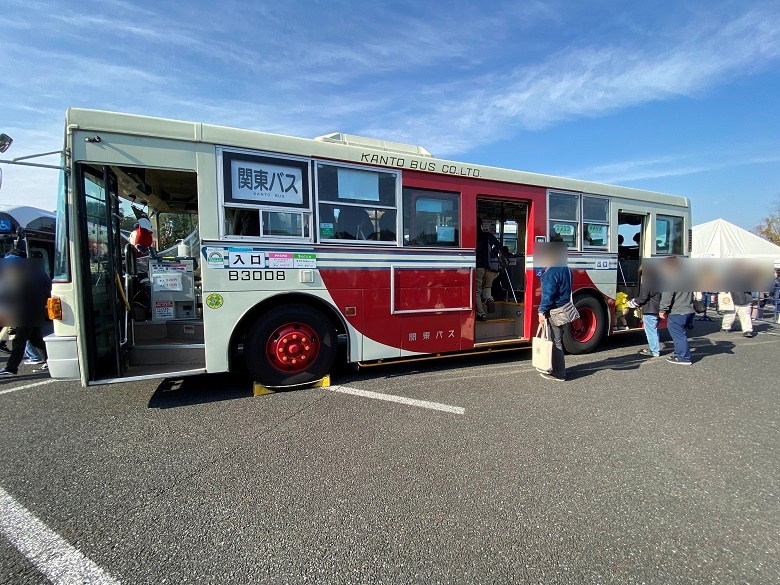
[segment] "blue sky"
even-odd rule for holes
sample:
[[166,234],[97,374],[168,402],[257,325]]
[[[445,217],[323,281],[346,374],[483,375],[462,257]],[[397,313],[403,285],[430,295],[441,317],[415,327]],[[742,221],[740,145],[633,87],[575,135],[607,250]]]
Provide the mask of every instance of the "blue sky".
[[[71,105],[199,121],[308,137],[338,131],[419,144],[440,156],[477,163],[625,185],[689,196],[693,203],[694,224],[721,217],[752,229],[780,189],[780,2],[706,1],[622,4],[614,1],[366,2],[331,0],[300,2],[221,2],[4,0],[0,50],[0,128],[16,140],[7,157],[60,148],[65,109]],[[20,202],[54,208],[56,172],[5,166],[0,203]]]

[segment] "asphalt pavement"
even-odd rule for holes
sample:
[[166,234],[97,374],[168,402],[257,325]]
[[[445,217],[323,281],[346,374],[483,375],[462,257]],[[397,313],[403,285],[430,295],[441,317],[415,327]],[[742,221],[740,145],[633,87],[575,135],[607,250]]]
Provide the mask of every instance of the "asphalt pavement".
[[[0,488],[17,506],[0,505],[0,583],[44,583],[60,550],[76,551],[65,564],[87,562],[107,578],[130,583],[780,583],[780,326],[757,322],[754,339],[719,332],[717,322],[697,322],[693,333],[694,365],[687,368],[637,354],[645,342],[642,332],[616,335],[593,354],[567,357],[570,381],[562,383],[541,379],[532,368],[528,350],[337,372],[331,389],[313,388],[253,397],[251,383],[240,376],[214,375],[83,388],[74,383],[35,384],[46,379],[24,368],[18,378],[0,381]],[[44,560],[24,543],[41,539],[42,528],[20,537],[33,520],[8,521],[9,510],[40,522],[50,533]]]

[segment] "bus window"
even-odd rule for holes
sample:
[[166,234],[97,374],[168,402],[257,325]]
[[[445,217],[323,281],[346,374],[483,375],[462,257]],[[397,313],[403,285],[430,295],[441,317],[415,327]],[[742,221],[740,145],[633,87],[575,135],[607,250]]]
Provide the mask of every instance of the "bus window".
[[318,163],[316,167],[318,208],[318,233],[321,241],[332,240],[353,240],[387,242],[396,242],[397,187],[400,176],[398,172],[369,170],[330,164]]
[[588,248],[606,249],[608,245],[609,219],[609,201],[608,199],[583,195],[583,245]]
[[449,192],[440,192],[411,189],[403,189],[404,225],[404,246],[436,246],[457,247],[460,243],[459,193]]
[[225,231],[226,235],[230,235],[260,237],[260,227],[259,212],[257,209],[235,208],[225,207]]
[[656,254],[663,255],[683,255],[683,218],[670,216],[656,215]]
[[579,194],[564,193],[558,192],[549,192],[549,241],[565,242],[570,249],[579,249],[578,235],[579,233]]
[[296,212],[266,211],[262,211],[261,219],[262,231],[263,235],[270,236],[299,237],[309,238],[309,224],[308,219],[309,215]]

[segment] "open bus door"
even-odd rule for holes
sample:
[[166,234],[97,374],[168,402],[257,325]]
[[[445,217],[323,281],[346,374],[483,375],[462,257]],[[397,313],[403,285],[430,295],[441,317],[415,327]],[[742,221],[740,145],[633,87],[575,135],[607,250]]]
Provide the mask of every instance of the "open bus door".
[[[630,299],[638,296],[641,278],[640,269],[645,250],[647,229],[649,225],[649,215],[645,212],[639,212],[621,208],[618,213],[618,264],[616,293],[623,293]],[[622,327],[631,329],[641,327],[641,320],[636,317],[632,311],[625,316],[626,324]]]
[[86,335],[89,381],[121,377],[126,369],[124,345],[124,308],[119,289],[122,269],[120,219],[116,176],[108,166],[98,167],[78,165],[78,183],[82,238],[81,243],[82,272],[84,285],[83,295]]
[[475,345],[500,342],[515,342],[519,339],[527,337],[524,330],[525,302],[525,254],[528,214],[528,202],[521,200],[492,199],[488,194],[480,194],[477,199],[476,214],[483,222],[483,228],[494,236],[501,245],[501,262],[497,272],[493,272],[484,282],[488,287],[475,290],[475,296],[481,295],[482,300],[492,298],[492,303],[483,302],[486,315],[484,321],[475,321]]

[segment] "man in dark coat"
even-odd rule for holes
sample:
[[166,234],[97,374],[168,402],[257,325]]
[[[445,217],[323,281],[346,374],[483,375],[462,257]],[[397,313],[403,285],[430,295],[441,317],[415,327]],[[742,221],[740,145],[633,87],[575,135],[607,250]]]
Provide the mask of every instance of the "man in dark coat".
[[[48,319],[46,304],[51,292],[51,280],[44,270],[34,264],[28,263],[21,252],[13,250],[4,259],[1,267],[2,283],[0,290],[0,310],[7,325],[15,327],[16,333],[6,367],[0,370],[0,376],[7,377],[16,375],[20,364],[24,356],[25,346],[28,341],[38,350],[45,361],[46,352],[41,329]],[[45,362],[40,370],[47,370]]]
[[476,279],[475,287],[476,301],[476,319],[482,321],[487,320],[487,313],[493,313],[495,309],[492,293],[492,284],[499,272],[498,260],[501,254],[501,245],[497,238],[489,232],[484,231],[482,219],[478,217],[477,228],[476,267],[475,275]]
[[649,345],[649,349],[643,349],[639,353],[646,356],[660,357],[660,346],[658,330],[658,324],[661,296],[661,292],[641,291],[638,297],[630,300],[628,304],[630,308],[637,308],[641,309],[644,329]]

